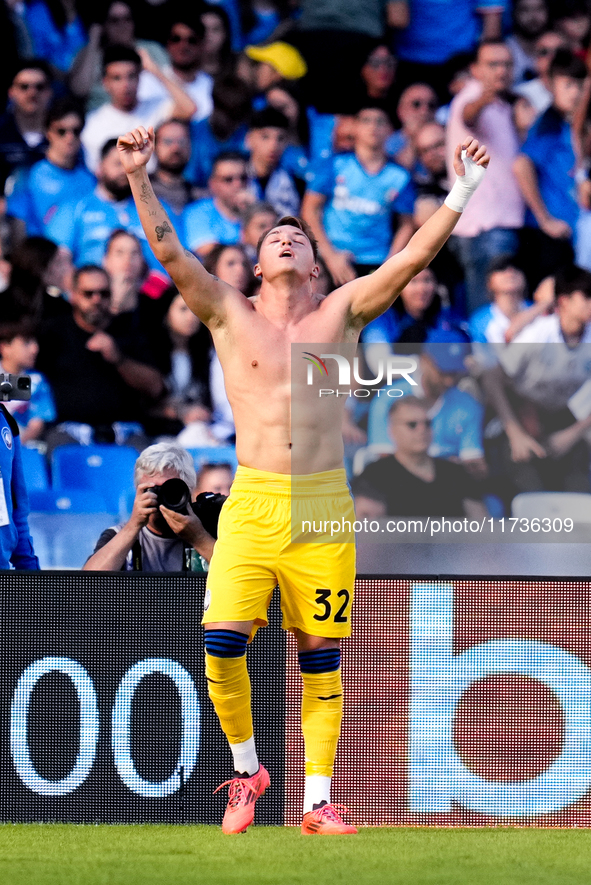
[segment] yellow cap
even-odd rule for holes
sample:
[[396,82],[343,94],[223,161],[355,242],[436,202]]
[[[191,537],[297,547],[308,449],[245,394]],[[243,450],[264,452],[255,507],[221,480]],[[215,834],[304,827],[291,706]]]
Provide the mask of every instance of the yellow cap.
[[245,47],[245,54],[254,61],[266,63],[275,69],[284,79],[293,80],[301,78],[307,73],[307,66],[302,56],[296,48],[287,43],[279,41],[266,45],[253,45]]

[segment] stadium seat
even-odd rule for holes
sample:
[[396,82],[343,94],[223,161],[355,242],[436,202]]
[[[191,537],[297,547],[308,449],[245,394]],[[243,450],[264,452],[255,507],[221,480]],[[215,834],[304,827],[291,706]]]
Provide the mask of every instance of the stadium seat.
[[512,502],[511,508],[513,517],[532,519],[536,517],[540,519],[545,518],[571,518],[577,524],[591,524],[591,494],[585,493],[557,492],[533,492],[517,494]]
[[88,446],[74,445],[66,445],[58,447],[53,451],[51,459],[52,487],[57,490],[65,490],[82,489],[95,492],[103,496],[107,511],[119,514],[121,495],[133,489],[133,473],[138,454],[134,448],[126,446],[108,445],[96,445]]
[[48,513],[37,512],[29,514],[29,526],[35,550],[42,569],[80,569],[91,554],[101,533],[115,522],[111,513],[76,513],[72,512]]
[[45,458],[38,449],[21,446],[23,468],[25,476],[25,480],[28,492],[30,493],[34,490],[45,490],[49,489],[49,477]]
[[29,503],[31,512],[56,513],[66,512],[81,513],[103,513],[108,510],[103,495],[93,491],[75,488],[59,490],[53,489],[34,489],[29,494]]
[[238,465],[235,447],[231,446],[222,446],[220,447],[202,447],[188,450],[192,457],[197,471],[206,463],[229,463],[235,472]]

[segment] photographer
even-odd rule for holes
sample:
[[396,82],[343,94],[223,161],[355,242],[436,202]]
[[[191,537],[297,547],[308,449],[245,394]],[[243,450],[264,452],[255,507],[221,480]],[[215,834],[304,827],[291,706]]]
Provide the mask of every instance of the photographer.
[[[196,475],[192,459],[187,451],[172,443],[158,443],[145,449],[136,461],[134,476],[136,494],[130,519],[125,525],[108,528],[100,535],[94,552],[84,565],[83,570],[109,571],[113,570],[174,571],[205,572],[216,542],[189,504],[195,498]],[[182,480],[186,485],[184,489],[177,482],[161,491],[164,484],[171,480]],[[177,509],[162,504],[162,497]],[[207,526],[215,533],[215,520]]]

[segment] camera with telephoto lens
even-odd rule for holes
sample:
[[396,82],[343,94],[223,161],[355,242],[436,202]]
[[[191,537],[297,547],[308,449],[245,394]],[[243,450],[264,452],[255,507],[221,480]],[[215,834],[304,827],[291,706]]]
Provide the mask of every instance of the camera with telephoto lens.
[[23,374],[16,374],[0,373],[0,401],[5,402],[13,400],[26,401],[30,400],[31,396],[31,379],[29,375]]
[[187,514],[189,505],[198,517],[206,530],[211,536],[217,539],[217,530],[219,517],[222,506],[228,496],[207,492],[200,493],[195,502],[191,502],[191,495],[190,490],[186,483],[180,478],[171,478],[159,486],[155,486],[147,489],[155,494],[157,499],[157,506],[161,505],[177,513]]

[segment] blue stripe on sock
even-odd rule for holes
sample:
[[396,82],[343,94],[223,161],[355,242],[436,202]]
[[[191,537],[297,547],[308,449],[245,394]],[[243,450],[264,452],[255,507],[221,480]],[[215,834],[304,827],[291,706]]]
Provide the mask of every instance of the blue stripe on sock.
[[339,668],[341,660],[341,653],[339,648],[331,648],[329,649],[321,649],[298,653],[299,666],[302,673],[322,673],[335,671]]
[[204,633],[204,643],[206,651],[210,656],[229,658],[242,657],[246,652],[246,648],[248,639],[247,635],[235,631],[227,630],[206,630]]

